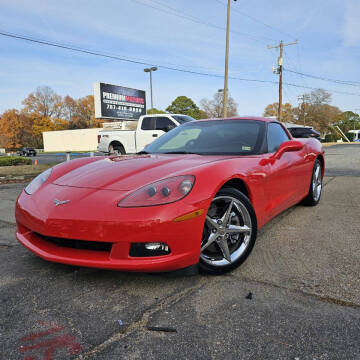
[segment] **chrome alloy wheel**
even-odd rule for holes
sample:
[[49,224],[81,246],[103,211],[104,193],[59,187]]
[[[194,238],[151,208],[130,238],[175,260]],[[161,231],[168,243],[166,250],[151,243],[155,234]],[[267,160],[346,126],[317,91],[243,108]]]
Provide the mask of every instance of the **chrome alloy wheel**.
[[313,173],[312,182],[312,193],[314,201],[318,201],[321,195],[322,187],[322,179],[321,164],[318,162],[316,162]]
[[206,218],[201,246],[201,253],[200,257],[202,261],[212,266],[219,267],[225,266],[235,262],[239,259],[246,250],[250,242],[252,231],[252,221],[249,212],[243,203],[237,198],[230,196],[218,196],[213,199]]

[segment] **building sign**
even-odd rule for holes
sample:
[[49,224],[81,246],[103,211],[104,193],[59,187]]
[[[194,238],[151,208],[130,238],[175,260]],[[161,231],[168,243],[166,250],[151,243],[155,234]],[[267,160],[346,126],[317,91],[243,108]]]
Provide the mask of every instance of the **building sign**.
[[138,120],[140,116],[146,114],[146,102],[145,91],[114,85],[102,83],[94,83],[94,90],[95,112],[95,118],[106,118],[124,120]]

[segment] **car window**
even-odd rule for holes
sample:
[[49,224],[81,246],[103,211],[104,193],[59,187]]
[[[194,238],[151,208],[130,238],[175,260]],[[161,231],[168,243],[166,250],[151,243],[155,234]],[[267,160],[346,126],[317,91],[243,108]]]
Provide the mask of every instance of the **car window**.
[[145,117],[142,122],[141,129],[144,130],[154,130],[155,128],[155,117]]
[[282,143],[289,140],[288,136],[280,124],[276,123],[269,123],[268,126],[267,138],[268,148],[268,152],[271,153],[276,151]]
[[198,137],[201,131],[201,129],[197,128],[190,128],[185,131],[180,132],[178,133],[167,142],[158,148],[159,152],[175,150],[184,147],[185,149],[185,145],[190,143],[191,141],[195,141]]
[[162,153],[171,152],[190,153],[214,155],[220,154],[225,155],[251,155],[258,154],[263,143],[265,130],[265,123],[261,121],[235,120],[213,120],[211,121],[192,121],[177,127],[147,146],[146,151],[150,153]]
[[156,130],[160,130],[166,132],[176,127],[176,126],[173,121],[166,117],[159,117],[157,118],[156,119]]
[[300,135],[302,132],[302,130],[297,128],[291,128],[289,129],[288,129],[292,135],[292,136],[296,137]]

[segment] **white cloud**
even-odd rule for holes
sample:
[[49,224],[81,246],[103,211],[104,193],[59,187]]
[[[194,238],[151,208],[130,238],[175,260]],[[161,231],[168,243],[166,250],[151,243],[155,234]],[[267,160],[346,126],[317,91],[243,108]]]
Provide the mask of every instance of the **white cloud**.
[[344,25],[342,33],[344,40],[344,45],[349,47],[356,46],[360,44],[360,20],[359,22],[360,14],[360,2],[357,0],[348,0],[346,4],[345,19]]

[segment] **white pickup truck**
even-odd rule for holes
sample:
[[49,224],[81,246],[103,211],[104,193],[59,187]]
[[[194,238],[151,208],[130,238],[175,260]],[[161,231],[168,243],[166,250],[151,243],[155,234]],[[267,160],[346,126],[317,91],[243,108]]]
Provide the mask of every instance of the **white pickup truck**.
[[168,131],[186,122],[195,120],[190,116],[179,114],[155,114],[153,115],[144,115],[139,118],[136,130],[121,130],[112,129],[110,130],[104,129],[99,132],[98,139],[98,151],[101,152],[120,155],[121,154],[136,153],[141,151],[147,145]]

